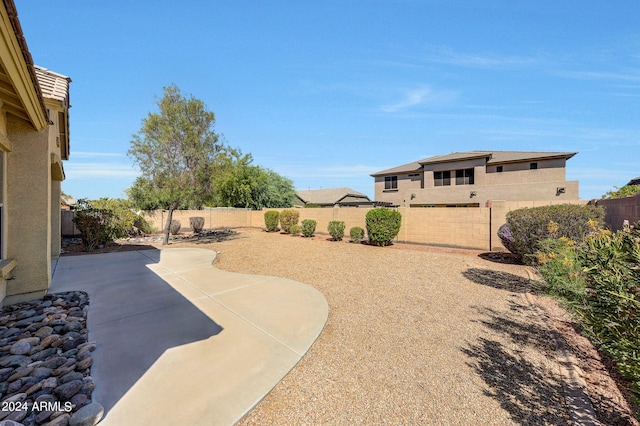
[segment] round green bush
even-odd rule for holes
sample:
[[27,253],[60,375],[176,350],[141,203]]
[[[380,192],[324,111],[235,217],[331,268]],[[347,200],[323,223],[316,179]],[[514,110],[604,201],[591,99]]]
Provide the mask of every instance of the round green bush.
[[284,209],[280,214],[280,226],[283,232],[290,233],[290,227],[293,225],[297,225],[299,220],[299,212],[295,210],[289,209]]
[[278,228],[280,213],[274,210],[269,210],[264,213],[265,226],[266,232],[274,232],[278,230]]
[[345,224],[343,221],[331,221],[328,225],[328,231],[332,238],[336,241],[340,241],[342,240],[344,236]]
[[355,243],[359,243],[364,240],[364,229],[360,227],[352,227],[350,230],[350,236],[351,240]]
[[377,246],[385,246],[390,245],[393,239],[398,235],[401,224],[401,215],[398,211],[385,208],[376,208],[369,211],[366,216],[366,225],[367,233],[370,243]]
[[289,233],[294,236],[296,236],[300,234],[302,229],[300,225],[296,224],[292,225],[291,225],[289,229]]
[[317,222],[314,220],[310,219],[306,219],[302,221],[302,226],[301,230],[304,237],[311,237],[314,235],[316,228]]
[[581,242],[584,238],[596,229],[601,228],[604,222],[604,210],[600,207],[589,205],[560,204],[531,208],[524,208],[508,212],[506,216],[506,222],[513,239],[512,251],[523,256],[523,262],[532,264],[535,260],[532,256],[542,249],[541,242],[548,238],[556,238],[565,237],[577,243]]

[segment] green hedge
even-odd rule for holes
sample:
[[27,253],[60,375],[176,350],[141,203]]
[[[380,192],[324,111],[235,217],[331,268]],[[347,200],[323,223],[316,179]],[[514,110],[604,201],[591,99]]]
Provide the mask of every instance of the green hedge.
[[310,219],[306,219],[302,221],[302,226],[301,231],[303,236],[308,238],[313,236],[315,232],[317,224],[318,223],[314,220]]
[[286,209],[281,212],[279,217],[280,221],[280,226],[283,232],[290,233],[290,227],[293,225],[297,225],[299,220],[299,211],[290,209]]
[[369,211],[366,216],[366,226],[368,238],[371,244],[379,246],[386,246],[391,244],[392,240],[396,237],[399,232],[401,224],[401,214],[397,211],[384,208],[376,208]]
[[264,217],[265,225],[266,232],[274,232],[278,230],[278,228],[280,213],[274,210],[269,210],[264,213]]
[[350,236],[351,240],[355,243],[359,243],[363,241],[364,239],[364,229],[360,227],[352,227],[350,230]]
[[345,227],[345,223],[342,221],[330,221],[328,225],[328,231],[332,238],[336,241],[340,241],[343,239],[344,235]]
[[598,228],[602,227],[604,219],[604,210],[600,207],[589,205],[580,205],[563,204],[557,205],[518,209],[507,213],[506,222],[513,239],[512,250],[517,254],[522,254],[524,263],[534,263],[534,254],[542,249],[541,242],[548,238],[557,238],[564,237],[576,242],[582,241],[588,233]]

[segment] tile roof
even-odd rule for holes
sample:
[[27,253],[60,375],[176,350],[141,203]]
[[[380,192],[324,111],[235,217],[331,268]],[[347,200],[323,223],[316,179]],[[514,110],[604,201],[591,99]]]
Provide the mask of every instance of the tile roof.
[[433,164],[480,158],[484,157],[487,158],[487,164],[498,164],[555,158],[563,158],[568,159],[574,156],[576,152],[543,152],[521,151],[485,151],[476,150],[464,152],[455,152],[448,154],[434,156],[417,161],[381,171],[370,175],[377,176],[400,173],[408,173],[420,171],[423,165],[428,164]]
[[335,204],[347,196],[351,196],[359,198],[364,198],[366,202],[369,200],[368,196],[364,194],[348,188],[331,188],[329,189],[307,190],[300,190],[296,191],[297,196],[306,203],[319,204]]
[[423,166],[418,162],[412,162],[403,165],[388,169],[378,172],[371,174],[371,176],[385,175],[389,174],[406,173],[410,173],[415,171],[419,171]]
[[71,80],[69,77],[59,74],[42,67],[34,66],[35,71],[40,87],[42,94],[44,98],[56,100],[66,104],[68,104],[69,96],[69,84]]

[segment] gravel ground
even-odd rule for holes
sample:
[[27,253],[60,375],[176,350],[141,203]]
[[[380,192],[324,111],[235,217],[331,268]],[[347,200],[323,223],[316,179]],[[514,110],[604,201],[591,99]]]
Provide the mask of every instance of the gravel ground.
[[523,295],[531,287],[525,267],[491,262],[478,257],[478,252],[438,249],[416,246],[407,251],[401,244],[385,248],[331,241],[322,234],[310,239],[253,230],[244,230],[221,241],[210,243],[197,242],[175,243],[171,247],[201,247],[220,251],[216,267],[230,271],[281,276],[309,284],[321,291],[329,301],[330,313],[324,331],[300,363],[241,421],[240,425],[293,424],[432,424],[450,425],[567,424],[569,419],[556,357],[556,334]]

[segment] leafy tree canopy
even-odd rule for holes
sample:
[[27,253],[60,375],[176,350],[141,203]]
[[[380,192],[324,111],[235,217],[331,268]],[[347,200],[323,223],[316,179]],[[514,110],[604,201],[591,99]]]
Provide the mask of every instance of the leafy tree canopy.
[[[133,136],[128,154],[140,168],[142,175],[136,182],[130,193],[135,197],[154,202],[158,206],[169,210],[168,219],[165,229],[165,244],[168,243],[168,226],[172,217],[172,212],[182,204],[192,206],[200,206],[212,193],[212,178],[218,157],[223,148],[218,135],[214,132],[215,114],[207,110],[205,104],[192,96],[184,97],[176,84],[164,88],[164,95],[157,103],[159,112],[149,114],[142,122],[141,130]],[[141,190],[147,191],[146,195],[142,198]]]
[[292,181],[270,170],[252,164],[253,160],[251,154],[244,155],[238,150],[228,150],[221,158],[222,165],[220,174],[215,181],[216,204],[220,206],[258,209],[267,208],[284,208],[292,206],[293,198],[295,194]]
[[626,185],[620,188],[618,186],[615,191],[609,191],[601,197],[607,199],[614,199],[635,196],[640,190],[640,185]]

